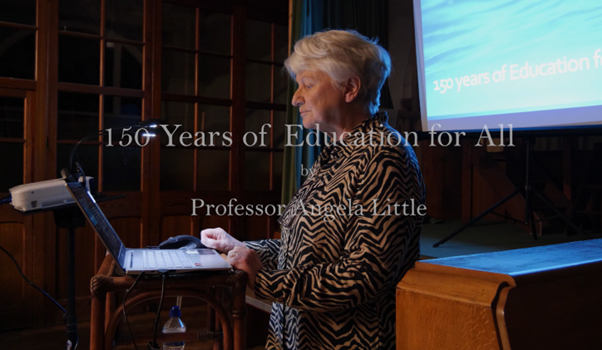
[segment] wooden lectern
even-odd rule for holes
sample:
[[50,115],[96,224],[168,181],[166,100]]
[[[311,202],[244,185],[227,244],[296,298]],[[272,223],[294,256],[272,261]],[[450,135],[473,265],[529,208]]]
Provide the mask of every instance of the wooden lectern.
[[571,243],[491,253],[436,259],[416,263],[397,286],[396,303],[396,341],[398,350],[427,350],[494,349],[531,350],[602,349],[602,238]]

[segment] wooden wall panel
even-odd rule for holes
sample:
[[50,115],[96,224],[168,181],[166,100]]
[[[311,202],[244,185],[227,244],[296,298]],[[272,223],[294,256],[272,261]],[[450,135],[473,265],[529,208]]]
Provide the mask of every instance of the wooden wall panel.
[[116,192],[107,192],[103,194],[113,198],[124,195],[127,197],[125,198],[98,202],[105,216],[111,219],[119,218],[140,217],[142,212],[141,208],[142,194],[139,192],[128,192],[124,193]]
[[414,148],[417,156],[426,187],[427,197],[426,201],[427,213],[434,218],[443,219],[452,219],[459,218],[461,214],[462,188],[462,174],[461,170],[462,162],[462,147],[446,147],[438,146],[429,148],[430,140],[424,140],[419,142],[419,146]]
[[246,237],[247,240],[257,240],[264,239],[273,236],[269,234],[269,223],[270,217],[264,215],[262,216],[249,216],[245,217]]
[[[163,216],[161,224],[161,242],[167,239],[170,237],[174,237],[180,235],[190,235],[192,232],[191,228],[192,220],[190,216]],[[198,233],[194,235],[198,238]]]
[[[96,275],[96,269],[97,263],[94,259],[98,256],[97,251],[96,234],[87,222],[85,227],[76,229],[75,234],[75,259],[76,263],[75,274],[75,291],[77,296],[76,305],[76,313],[78,321],[85,319],[89,319],[90,310],[89,293],[89,282],[92,276]],[[68,230],[64,229],[56,229],[55,264],[54,268],[55,275],[56,291],[53,296],[63,307],[67,308],[68,278]],[[55,322],[60,323],[62,318],[61,312],[55,308],[51,312],[54,316]]]
[[[4,317],[0,318],[0,329],[12,329],[25,327],[31,325],[32,317],[31,313],[32,307],[30,300],[32,293],[32,287],[26,283],[11,260],[4,252],[0,252],[0,264],[3,273],[0,276],[0,314],[5,315],[11,315],[11,317]],[[32,270],[30,246],[23,244],[28,241],[24,223],[16,222],[9,222],[7,223],[0,223],[0,245],[10,253],[21,267],[26,276],[31,279]]]
[[[119,218],[111,219],[110,221],[112,225],[126,247],[131,248],[139,248],[143,247],[142,245],[141,232],[141,221],[139,217],[129,217],[127,218]],[[100,241],[99,244],[104,251],[104,247]],[[102,263],[102,257],[99,262]]]
[[[475,169],[473,169],[472,200],[472,218],[480,214],[485,210],[490,207],[503,198],[504,197],[497,198],[489,182]],[[503,221],[503,218],[495,215],[489,214],[483,220],[496,221]],[[499,208],[497,212],[504,214],[506,210],[506,205],[504,205]],[[476,164],[479,160],[474,160],[472,164]]]
[[[105,255],[106,249],[91,226],[87,221],[85,227],[76,229],[75,240],[76,251],[75,256],[76,261],[75,278],[77,299],[76,304],[76,312],[78,321],[90,319],[89,281],[96,273]],[[67,303],[67,251],[68,247],[67,240],[68,231],[64,229],[57,229],[56,235],[55,266],[55,279],[56,291],[53,296],[65,307]],[[140,248],[140,218],[126,218],[110,219],[111,224],[120,237],[126,247]],[[50,310],[52,322],[62,323],[62,315],[59,309],[55,307]]]
[[215,228],[220,227],[229,232],[229,217],[225,216],[216,216],[218,215],[192,217],[189,215],[182,215],[180,216],[164,216],[162,219],[161,232],[161,241],[179,235],[192,235],[196,237],[200,237],[200,230],[208,228]]
[[[33,289],[22,277],[14,263],[4,252],[0,252],[0,305],[0,329],[12,329],[32,326],[34,321],[32,311],[36,305],[32,303]],[[12,255],[27,278],[35,283],[40,284],[40,280],[35,277],[33,261],[33,216],[26,216],[14,210],[8,205],[1,205],[0,210],[0,245]],[[12,166],[17,167],[22,166],[23,172],[22,181],[32,181],[33,175],[33,133],[35,100],[33,91],[20,90],[16,85],[12,88],[0,88],[0,95],[14,97],[23,98],[24,107],[23,122],[24,127],[23,140],[23,154],[22,162],[15,162]],[[14,171],[9,167],[0,170],[4,172]],[[0,193],[0,197],[4,197],[8,193]],[[6,85],[10,85],[10,81],[5,81]],[[8,190],[2,187],[1,191]],[[22,88],[26,87],[17,85]]]
[[230,225],[230,220],[227,218],[229,217],[212,215],[213,216],[202,216],[199,229],[214,228],[220,227],[227,231],[239,239],[241,236],[238,232],[231,232]]
[[[95,265],[94,261],[96,246],[96,235],[92,228],[86,223],[86,227],[76,229],[75,236],[76,281],[76,291],[77,295],[84,295],[89,294],[89,286],[80,282],[82,281],[89,281],[96,271],[94,269]],[[57,229],[56,236],[57,245],[55,251],[57,264],[56,266],[57,298],[66,298],[67,294],[67,266],[68,248],[67,239],[68,231],[65,229]]]

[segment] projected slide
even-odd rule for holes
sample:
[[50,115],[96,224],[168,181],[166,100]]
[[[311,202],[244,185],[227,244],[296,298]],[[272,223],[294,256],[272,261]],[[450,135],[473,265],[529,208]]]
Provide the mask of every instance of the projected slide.
[[537,0],[415,0],[415,6],[422,112],[427,114],[429,129],[435,124],[441,124],[443,130],[481,130],[486,123],[490,128],[500,124],[513,124],[513,128],[534,128],[567,125],[602,124],[602,54],[602,0],[567,0],[563,1]]

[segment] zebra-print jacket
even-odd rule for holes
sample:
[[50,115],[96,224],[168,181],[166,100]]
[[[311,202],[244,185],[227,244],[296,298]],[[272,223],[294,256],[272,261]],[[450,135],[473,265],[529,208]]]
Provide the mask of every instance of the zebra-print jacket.
[[395,349],[395,286],[419,256],[419,236],[423,219],[415,209],[425,201],[425,188],[414,151],[396,131],[387,124],[387,114],[379,113],[354,128],[341,143],[327,146],[320,155],[307,179],[287,206],[280,220],[282,227],[281,239],[246,242],[248,247],[257,251],[265,267],[256,274],[255,287],[256,296],[273,302],[266,349]]

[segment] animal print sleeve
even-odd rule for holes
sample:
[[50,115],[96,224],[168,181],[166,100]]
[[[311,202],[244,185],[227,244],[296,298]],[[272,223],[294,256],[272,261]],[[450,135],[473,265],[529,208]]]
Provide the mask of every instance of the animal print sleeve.
[[312,311],[333,311],[349,308],[378,297],[397,284],[407,269],[408,254],[418,256],[418,237],[416,226],[419,221],[413,216],[386,212],[389,207],[392,211],[395,203],[399,205],[397,212],[401,212],[401,206],[413,199],[416,205],[425,201],[421,178],[416,165],[402,150],[397,149],[379,150],[366,165],[359,182],[354,203],[363,207],[363,215],[356,215],[352,217],[345,236],[344,248],[337,260],[321,264],[309,263],[282,270],[265,267],[258,272],[255,281],[255,292],[258,297],[284,304],[301,310]]
[[280,250],[281,243],[280,239],[264,239],[266,240],[252,241],[243,242],[246,244],[247,248],[255,250],[258,254],[262,263],[265,268],[273,269],[277,268],[278,255]]

